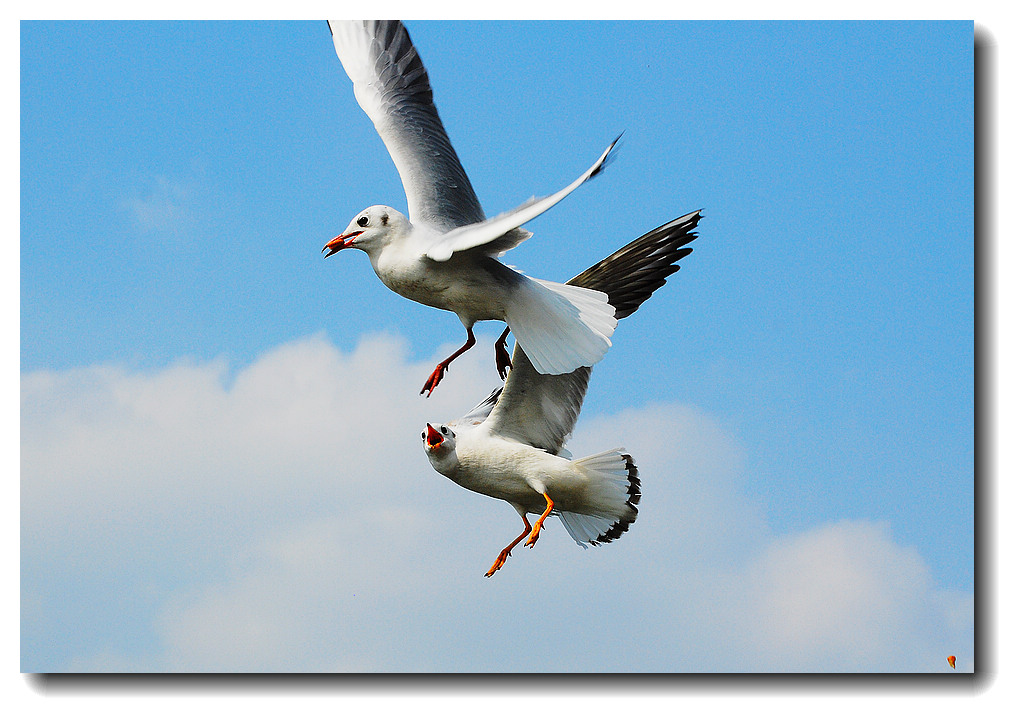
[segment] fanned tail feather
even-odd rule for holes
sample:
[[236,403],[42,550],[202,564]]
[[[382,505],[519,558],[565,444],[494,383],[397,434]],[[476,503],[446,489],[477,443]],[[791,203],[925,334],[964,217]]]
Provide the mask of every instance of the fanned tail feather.
[[576,460],[575,464],[587,473],[589,485],[588,489],[587,512],[558,512],[559,516],[568,533],[579,545],[609,543],[623,535],[637,518],[637,505],[641,496],[639,476],[633,458],[621,448],[610,450]]
[[520,346],[540,374],[565,374],[585,366],[593,366],[604,356],[611,344],[610,338],[616,326],[615,309],[607,301],[607,294],[601,291],[525,277],[516,302],[507,312],[507,321]]

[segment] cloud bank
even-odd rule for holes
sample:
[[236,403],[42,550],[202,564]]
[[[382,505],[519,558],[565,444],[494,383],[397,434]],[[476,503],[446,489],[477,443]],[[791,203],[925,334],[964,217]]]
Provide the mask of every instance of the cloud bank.
[[22,376],[22,671],[438,671],[471,672],[875,671],[944,672],[946,655],[957,654],[959,670],[973,670],[973,595],[938,588],[918,551],[897,543],[885,520],[824,520],[812,529],[776,535],[744,492],[744,465],[743,446],[700,410],[670,402],[593,418],[584,413],[570,447],[579,456],[622,444],[636,457],[644,487],[639,519],[626,536],[610,545],[582,551],[553,523],[533,550],[519,549],[495,578],[482,578],[497,551],[519,532],[519,520],[510,506],[460,489],[433,471],[423,456],[418,434],[425,421],[446,421],[466,411],[497,383],[487,354],[470,355],[429,401],[416,395],[432,364],[410,361],[402,339],[375,335],[345,353],[320,334],[278,347],[234,373],[224,361],[184,361],[148,372],[103,365],[64,372],[34,372]]

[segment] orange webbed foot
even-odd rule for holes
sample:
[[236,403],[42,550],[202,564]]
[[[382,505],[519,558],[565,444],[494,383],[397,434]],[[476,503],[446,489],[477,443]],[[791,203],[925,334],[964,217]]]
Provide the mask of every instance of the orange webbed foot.
[[546,507],[544,511],[534,524],[532,528],[530,536],[524,546],[532,548],[536,543],[543,528],[543,524],[546,519],[553,509],[554,503],[552,499],[545,493],[543,493],[546,503]]

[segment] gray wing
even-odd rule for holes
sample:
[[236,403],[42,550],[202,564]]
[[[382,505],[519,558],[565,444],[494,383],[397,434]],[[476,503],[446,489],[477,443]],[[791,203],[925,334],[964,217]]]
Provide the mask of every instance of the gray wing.
[[478,199],[452,146],[435,107],[426,70],[402,23],[398,21],[328,21],[338,56],[353,84],[357,101],[374,125],[389,152],[401,178],[408,202],[409,217],[414,225],[422,225],[443,233],[458,227],[484,221],[485,217]]
[[452,423],[453,425],[474,424],[480,423],[486,419],[495,405],[504,387],[499,386],[494,389],[487,398],[483,400],[461,418]]
[[[513,439],[558,455],[575,425],[589,381],[592,367],[582,367],[566,375],[540,375],[517,345],[512,358],[513,367],[502,390],[496,390],[472,411],[479,417],[485,413],[494,434]],[[642,236],[576,276],[567,283],[605,292],[616,311],[616,318],[620,319],[630,315],[680,267],[674,263],[693,251],[687,245],[697,237],[695,228],[702,215],[697,211],[674,220]]]
[[487,419],[493,434],[518,441],[554,454],[558,454],[575,425],[590,378],[592,367],[581,367],[573,372],[560,375],[539,374],[525,355],[517,346],[512,358],[513,367]]

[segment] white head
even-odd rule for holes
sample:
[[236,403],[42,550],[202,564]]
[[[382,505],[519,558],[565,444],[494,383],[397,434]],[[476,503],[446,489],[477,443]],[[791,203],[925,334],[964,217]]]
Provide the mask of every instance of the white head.
[[441,424],[436,428],[428,423],[421,434],[423,446],[429,460],[436,470],[443,473],[458,462],[456,451],[456,431],[447,426]]
[[372,255],[378,252],[395,238],[401,238],[412,230],[411,224],[402,213],[390,207],[382,205],[375,205],[364,210],[354,217],[344,232],[327,243],[322,250],[327,251],[325,258],[343,249],[352,248],[360,249]]

